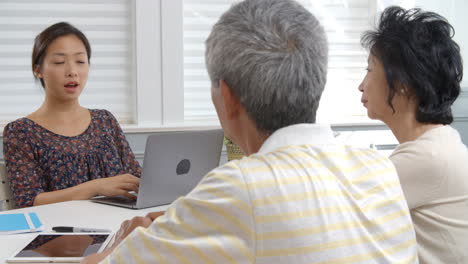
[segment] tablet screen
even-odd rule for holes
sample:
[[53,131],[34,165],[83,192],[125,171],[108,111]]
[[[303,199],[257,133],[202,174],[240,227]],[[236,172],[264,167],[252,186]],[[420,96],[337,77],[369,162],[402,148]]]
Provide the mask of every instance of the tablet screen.
[[24,248],[19,253],[14,256],[14,258],[37,258],[60,257],[84,257],[91,254],[97,253],[105,243],[107,243],[110,234],[78,234],[40,234]]

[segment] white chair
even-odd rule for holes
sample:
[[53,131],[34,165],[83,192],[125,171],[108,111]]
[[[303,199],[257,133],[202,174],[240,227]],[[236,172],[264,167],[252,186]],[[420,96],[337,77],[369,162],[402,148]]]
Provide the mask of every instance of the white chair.
[[15,208],[13,197],[11,190],[10,190],[6,172],[5,164],[4,163],[0,163],[0,211],[10,210]]

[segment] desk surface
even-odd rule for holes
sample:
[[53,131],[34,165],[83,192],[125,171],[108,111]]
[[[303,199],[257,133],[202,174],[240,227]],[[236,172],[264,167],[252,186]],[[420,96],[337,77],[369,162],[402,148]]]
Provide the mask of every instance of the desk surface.
[[[118,230],[122,222],[135,216],[143,216],[150,212],[165,211],[168,205],[136,210],[95,203],[87,200],[80,201],[72,201],[33,207],[0,212],[0,214],[11,213],[36,212],[45,227],[44,232],[52,232],[52,226],[70,226],[111,229],[114,232]],[[5,263],[6,259],[10,257],[15,251],[20,249],[25,246],[27,242],[33,238],[38,233],[31,233],[27,234],[0,235],[0,263]]]

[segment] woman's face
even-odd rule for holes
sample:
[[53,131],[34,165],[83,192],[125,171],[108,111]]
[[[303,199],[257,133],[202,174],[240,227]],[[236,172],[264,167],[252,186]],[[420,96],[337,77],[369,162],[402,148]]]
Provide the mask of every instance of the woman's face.
[[46,96],[60,101],[77,100],[83,89],[88,78],[89,68],[89,64],[86,49],[82,41],[76,36],[72,34],[57,38],[48,46],[44,60],[40,68],[35,69],[35,76],[43,79],[45,86]]
[[385,121],[389,116],[393,115],[393,111],[387,102],[389,88],[387,83],[385,74],[383,66],[378,58],[370,54],[368,58],[368,62],[367,73],[365,77],[359,86],[359,89],[362,93],[361,101],[367,109],[367,114],[369,118],[374,119]]

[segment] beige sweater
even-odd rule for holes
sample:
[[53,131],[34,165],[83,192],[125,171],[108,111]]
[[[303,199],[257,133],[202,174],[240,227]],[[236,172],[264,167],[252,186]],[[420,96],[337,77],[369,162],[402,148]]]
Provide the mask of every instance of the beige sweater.
[[443,126],[429,130],[414,141],[407,142],[398,146],[390,157],[396,168],[399,175],[401,184],[409,206],[415,229],[418,245],[418,252],[420,263],[439,263],[464,264],[468,263],[468,149],[462,142],[459,133],[450,126]]

